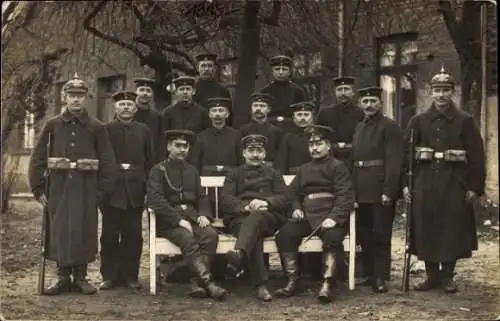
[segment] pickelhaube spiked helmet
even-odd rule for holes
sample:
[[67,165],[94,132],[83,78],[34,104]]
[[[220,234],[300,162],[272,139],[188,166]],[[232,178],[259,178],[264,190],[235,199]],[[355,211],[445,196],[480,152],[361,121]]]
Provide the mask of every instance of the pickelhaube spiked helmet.
[[88,88],[87,84],[81,79],[79,77],[77,73],[75,73],[75,74],[72,79],[71,79],[65,83],[63,87],[63,91],[68,93],[73,92],[87,93],[89,89]]
[[455,81],[451,75],[445,71],[444,66],[442,66],[440,72],[433,76],[430,83],[431,87],[440,86],[447,86],[454,87],[455,85]]

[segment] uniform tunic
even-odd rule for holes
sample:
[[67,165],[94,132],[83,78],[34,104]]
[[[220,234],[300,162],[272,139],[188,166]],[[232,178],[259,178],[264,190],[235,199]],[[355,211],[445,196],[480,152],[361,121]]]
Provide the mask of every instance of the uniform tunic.
[[162,151],[163,149],[164,139],[162,125],[162,120],[159,112],[157,112],[152,106],[148,109],[143,109],[139,108],[134,116],[134,120],[147,125],[149,127],[152,137],[154,146],[155,156],[155,163],[156,163],[164,159],[166,157]]
[[121,164],[131,164],[130,168],[126,170],[119,168],[119,178],[112,193],[101,208],[102,214],[101,259],[101,273],[104,280],[117,280],[122,278],[128,281],[137,281],[142,245],[142,215],[146,190],[146,181],[149,170],[155,163],[155,152],[153,148],[153,142],[150,130],[147,125],[136,121],[125,124],[116,119],[106,125],[114,151],[117,167]]
[[[62,267],[86,264],[95,260],[98,247],[97,242],[97,229],[98,223],[97,206],[105,200],[111,194],[116,178],[115,161],[108,133],[103,123],[92,117],[85,110],[80,116],[73,116],[66,108],[65,111],[47,122],[33,151],[29,167],[29,180],[33,194],[38,199],[44,192],[45,179],[44,174],[47,167],[47,157],[63,157],[75,161],[82,158],[99,159],[99,171],[81,171],[76,169],[62,170],[51,170],[48,200],[49,238],[48,251],[48,258],[55,261]],[[51,151],[47,155],[47,146],[50,135]]]
[[[317,119],[317,124],[331,127],[334,132],[333,136],[334,140],[332,142],[333,144],[341,142],[346,143],[352,143],[354,133],[357,125],[364,117],[364,113],[360,108],[349,102],[350,103],[344,104],[340,103],[333,106],[327,107],[320,110]],[[334,147],[334,156],[337,158],[345,161],[350,159],[352,148],[343,148]]]
[[241,137],[253,134],[259,134],[264,136],[268,139],[266,146],[266,161],[272,162],[278,149],[282,139],[283,135],[283,131],[279,128],[266,121],[265,123],[259,123],[252,119],[248,124],[243,125],[240,129]]
[[[276,201],[276,196],[283,193],[286,186],[282,177],[275,169],[265,166],[253,167],[242,165],[231,172],[227,177],[223,188],[221,200],[221,209],[224,216],[225,225],[231,233],[237,237],[235,248],[243,250],[249,260],[248,268],[252,276],[255,285],[259,285],[267,281],[268,277],[263,252],[263,238],[272,235],[285,221],[283,210],[287,207]],[[243,209],[255,198],[268,201],[270,207],[268,212],[247,212]]]
[[465,201],[466,191],[471,190],[482,196],[484,191],[485,177],[485,162],[482,138],[472,116],[461,111],[454,104],[441,113],[434,105],[425,112],[416,116],[411,120],[406,133],[408,140],[411,127],[415,130],[415,146],[432,148],[437,152],[442,152],[448,149],[465,150],[467,155],[467,163],[458,162],[454,163],[442,161],[416,162],[413,191],[412,252],[417,255],[419,259],[431,262],[450,262],[460,258],[470,257],[472,250],[477,249],[477,240],[474,216],[471,204]]
[[[282,199],[286,203],[292,203],[290,214],[297,209],[304,210],[305,221],[301,223],[287,222],[280,230],[276,239],[280,252],[296,252],[302,239],[310,233],[327,218],[333,219],[337,224],[334,228],[320,230],[319,234],[323,242],[323,248],[330,250],[341,248],[345,232],[345,227],[349,214],[353,210],[354,199],[350,174],[346,166],[342,162],[328,156],[321,159],[311,161],[301,166],[293,180],[288,187]],[[316,193],[330,193],[334,196],[329,198],[309,199],[307,195]]]
[[226,169],[237,167],[242,161],[242,153],[240,143],[240,132],[232,127],[226,126],[220,129],[213,127],[208,128],[199,134],[193,148],[190,159],[190,163],[196,167],[203,176],[207,175],[211,175],[216,172],[212,169],[206,167],[208,166],[222,165],[228,168]]
[[196,82],[195,89],[195,94],[192,100],[197,103],[204,108],[208,110],[208,98],[227,98],[231,99],[231,96],[229,90],[221,85],[221,84],[214,79],[205,79],[201,78]]
[[306,100],[306,95],[303,89],[298,85],[291,81],[287,80],[285,81],[274,81],[265,87],[261,89],[261,92],[269,94],[274,97],[271,110],[268,116],[270,118],[279,116],[291,118],[293,114],[293,110],[290,107],[290,105],[296,103],[301,102]]
[[292,130],[284,135],[275,157],[273,167],[278,170],[283,174],[288,174],[293,175],[297,172],[298,167],[312,160],[309,150],[308,143],[308,137],[303,128],[293,126]]
[[162,127],[164,131],[178,129],[193,131],[195,134],[199,133],[207,128],[211,127],[211,122],[208,116],[207,110],[195,103],[178,102],[177,104],[168,107],[163,111],[162,118]]

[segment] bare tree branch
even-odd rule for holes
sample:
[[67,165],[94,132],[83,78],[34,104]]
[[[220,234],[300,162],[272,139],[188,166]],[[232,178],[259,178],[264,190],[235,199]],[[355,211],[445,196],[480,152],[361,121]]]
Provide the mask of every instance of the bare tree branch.
[[278,0],[274,0],[273,3],[272,11],[270,15],[265,17],[261,17],[260,20],[261,23],[266,24],[272,26],[278,26],[279,17],[281,12],[282,6],[282,1]]
[[446,26],[453,40],[456,49],[459,54],[462,50],[463,46],[464,45],[461,40],[461,31],[460,24],[457,22],[455,13],[453,0],[439,0],[438,2],[439,6],[438,11],[442,16],[444,20]]
[[122,40],[112,36],[105,34],[96,28],[92,26],[92,21],[97,15],[107,4],[108,0],[101,0],[93,9],[88,16],[84,19],[84,29],[88,31],[98,37],[102,39],[110,42],[120,46],[133,52],[140,58],[144,57],[137,47],[125,42]]

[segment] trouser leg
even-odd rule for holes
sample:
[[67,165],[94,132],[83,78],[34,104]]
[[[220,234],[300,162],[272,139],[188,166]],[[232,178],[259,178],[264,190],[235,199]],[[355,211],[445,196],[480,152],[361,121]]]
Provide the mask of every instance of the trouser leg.
[[323,281],[318,294],[318,299],[322,302],[331,302],[334,298],[335,285],[337,269],[338,265],[337,261],[338,259],[337,254],[339,249],[343,249],[343,241],[345,234],[344,227],[340,226],[337,227],[320,230],[320,235],[323,245],[323,255],[322,259],[323,265]]
[[394,217],[394,206],[383,206],[380,204],[372,204],[373,222],[373,229],[372,227],[373,240],[374,275],[378,279],[385,281],[389,280],[390,275],[391,255],[392,228]]
[[102,230],[100,240],[101,248],[100,255],[101,261],[100,270],[103,280],[116,281],[119,279],[121,254],[120,247],[120,234],[121,220],[123,216],[120,209],[109,207],[101,207],[102,219]]
[[357,217],[356,221],[357,225],[357,229],[356,234],[359,240],[362,250],[361,255],[362,267],[363,271],[362,275],[370,279],[374,279],[373,244],[373,218],[371,206],[370,204],[359,204],[359,208],[357,210]]
[[142,208],[130,208],[123,212],[122,225],[120,247],[120,252],[122,257],[121,264],[122,275],[125,279],[125,281],[134,282],[138,280],[138,278],[143,241],[142,232]]

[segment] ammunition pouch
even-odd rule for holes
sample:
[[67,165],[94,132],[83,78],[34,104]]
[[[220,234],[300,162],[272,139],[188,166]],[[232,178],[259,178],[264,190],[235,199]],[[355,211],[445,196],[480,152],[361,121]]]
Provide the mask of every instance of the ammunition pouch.
[[436,152],[434,149],[425,147],[416,147],[415,150],[415,159],[421,161],[435,161],[456,162],[460,162],[464,163],[467,162],[467,155],[465,150],[458,150],[450,149],[440,152]]
[[50,169],[61,170],[65,170],[76,169],[82,171],[97,171],[99,166],[99,160],[95,159],[81,159],[72,162],[69,158],[59,157],[49,157],[48,160],[47,167]]

